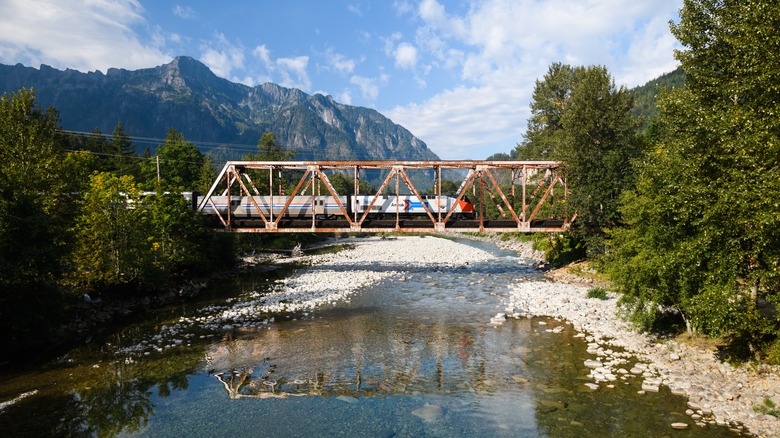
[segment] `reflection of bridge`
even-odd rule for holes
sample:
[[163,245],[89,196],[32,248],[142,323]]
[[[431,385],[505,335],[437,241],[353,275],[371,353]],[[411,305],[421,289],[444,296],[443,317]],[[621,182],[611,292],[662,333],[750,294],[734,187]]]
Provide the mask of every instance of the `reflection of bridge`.
[[[198,211],[212,218],[215,228],[226,231],[263,233],[278,232],[559,232],[568,230],[574,217],[569,218],[556,211],[566,199],[568,188],[559,163],[551,161],[341,161],[285,162],[229,161],[223,168],[207,194],[198,200]],[[381,183],[378,189],[361,194],[362,181],[372,180]],[[291,193],[286,193],[285,180],[298,181]]]

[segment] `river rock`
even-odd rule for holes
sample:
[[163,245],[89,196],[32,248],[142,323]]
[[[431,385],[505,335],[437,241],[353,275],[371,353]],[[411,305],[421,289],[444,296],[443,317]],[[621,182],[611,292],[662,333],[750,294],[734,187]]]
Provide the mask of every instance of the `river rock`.
[[687,423],[679,422],[674,422],[676,423],[672,423],[671,426],[673,429],[680,430],[685,430],[690,428],[690,427]]
[[426,405],[420,408],[416,409],[412,411],[412,415],[416,416],[427,422],[431,422],[436,421],[442,418],[444,414],[444,408],[439,405],[426,404]]
[[592,368],[592,369],[601,368],[603,365],[600,361],[596,360],[589,359],[584,362],[585,367]]

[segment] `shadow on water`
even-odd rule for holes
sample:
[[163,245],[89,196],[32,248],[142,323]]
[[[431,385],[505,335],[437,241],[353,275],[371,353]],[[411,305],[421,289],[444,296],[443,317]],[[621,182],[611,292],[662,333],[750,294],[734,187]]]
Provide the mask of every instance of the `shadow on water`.
[[[510,320],[500,326],[486,323],[501,308],[511,282],[538,276],[519,260],[499,251],[502,258],[491,263],[415,268],[396,265],[357,264],[352,268],[403,271],[403,276],[370,286],[346,302],[309,313],[278,315],[274,323],[248,325],[215,332],[196,326],[183,327],[164,349],[126,355],[127,347],[151,340],[179,318],[196,315],[201,308],[227,302],[219,291],[202,303],[164,312],[93,345],[77,349],[43,369],[0,377],[0,400],[6,401],[24,393],[37,392],[0,411],[0,433],[4,436],[336,436],[553,436],[558,437],[695,436],[718,437],[732,435],[724,428],[699,428],[674,432],[669,424],[679,421],[691,423],[685,414],[685,401],[666,392],[637,395],[642,382],[629,378],[615,382],[614,388],[587,389],[586,345],[566,323],[547,318]],[[251,274],[227,286],[246,291],[259,290],[267,280]]]

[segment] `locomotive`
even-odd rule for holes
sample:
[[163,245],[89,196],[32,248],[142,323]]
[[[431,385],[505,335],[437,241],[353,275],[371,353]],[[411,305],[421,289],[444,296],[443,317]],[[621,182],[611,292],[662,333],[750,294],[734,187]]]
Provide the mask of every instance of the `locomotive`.
[[[413,195],[401,195],[377,196],[372,206],[371,202],[374,196],[362,195],[350,195],[336,197],[330,196],[293,196],[283,218],[309,218],[334,219],[344,216],[344,212],[350,216],[355,213],[362,215],[370,208],[366,217],[380,218],[400,216],[407,218],[427,217],[426,208],[433,215],[440,213],[445,216],[451,212],[453,218],[470,219],[475,215],[474,205],[465,197],[461,200],[451,196],[421,195],[421,199]],[[257,206],[266,218],[270,216],[273,205],[273,217],[278,217],[289,200],[287,196],[246,196],[230,196],[230,215],[235,218],[260,218]],[[228,196],[211,196],[210,201],[203,206],[201,213],[208,216],[226,215],[228,211]],[[197,196],[197,205],[202,205],[203,196]]]

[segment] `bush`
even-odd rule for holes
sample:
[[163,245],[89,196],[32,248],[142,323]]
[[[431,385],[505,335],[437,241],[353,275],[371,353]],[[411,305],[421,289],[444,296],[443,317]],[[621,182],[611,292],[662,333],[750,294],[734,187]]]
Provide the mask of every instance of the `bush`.
[[568,233],[552,234],[538,233],[533,236],[534,249],[544,252],[546,261],[556,268],[561,267],[582,259],[586,257],[585,245],[583,240]]
[[603,288],[599,287],[595,287],[590,289],[587,291],[587,296],[588,298],[604,300],[608,299],[607,292],[607,290]]
[[766,353],[765,360],[768,364],[773,365],[780,365],[780,339],[777,339],[767,348]]

